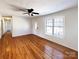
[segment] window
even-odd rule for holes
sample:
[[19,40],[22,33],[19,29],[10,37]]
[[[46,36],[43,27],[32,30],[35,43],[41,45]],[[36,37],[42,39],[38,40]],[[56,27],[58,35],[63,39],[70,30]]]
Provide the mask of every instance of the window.
[[50,35],[52,35],[53,30],[52,26],[53,28],[53,20],[47,20],[46,25],[46,33]]
[[61,38],[63,37],[64,33],[64,18],[62,17],[54,17],[56,18],[46,20],[46,34],[55,36]]

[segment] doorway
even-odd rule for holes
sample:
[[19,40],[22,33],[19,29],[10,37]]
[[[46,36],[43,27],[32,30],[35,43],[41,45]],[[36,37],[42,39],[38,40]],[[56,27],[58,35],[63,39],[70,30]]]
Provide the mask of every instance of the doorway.
[[1,36],[7,32],[11,32],[12,34],[12,16],[2,16],[1,23]]

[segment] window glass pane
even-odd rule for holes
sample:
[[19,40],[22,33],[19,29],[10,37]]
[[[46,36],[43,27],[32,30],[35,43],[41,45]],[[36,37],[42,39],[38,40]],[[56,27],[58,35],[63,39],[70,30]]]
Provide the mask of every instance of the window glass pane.
[[54,27],[54,36],[61,37],[63,36],[63,27]]
[[55,18],[54,21],[54,26],[64,26],[64,22],[63,18]]
[[49,26],[53,26],[52,21],[53,20],[47,20],[47,24],[45,25]]
[[50,35],[52,35],[52,27],[46,27],[46,33]]
[[51,21],[52,23],[52,19],[46,21],[50,23]]

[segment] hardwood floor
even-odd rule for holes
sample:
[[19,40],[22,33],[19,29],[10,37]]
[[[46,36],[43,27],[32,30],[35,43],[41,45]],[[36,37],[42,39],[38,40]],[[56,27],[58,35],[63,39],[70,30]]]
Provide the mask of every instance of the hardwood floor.
[[76,51],[73,50],[62,46],[53,42],[51,42],[42,38],[35,35],[30,34],[32,35],[30,35],[20,36],[12,38],[11,33],[7,32],[9,33],[4,34],[1,40],[0,41],[0,59],[78,59],[78,56],[76,55],[78,55]]

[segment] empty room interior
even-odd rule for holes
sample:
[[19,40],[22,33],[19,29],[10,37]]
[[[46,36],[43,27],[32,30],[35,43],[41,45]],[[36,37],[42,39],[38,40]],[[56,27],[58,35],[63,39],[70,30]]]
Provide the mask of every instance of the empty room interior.
[[0,0],[0,59],[78,59],[78,0]]

